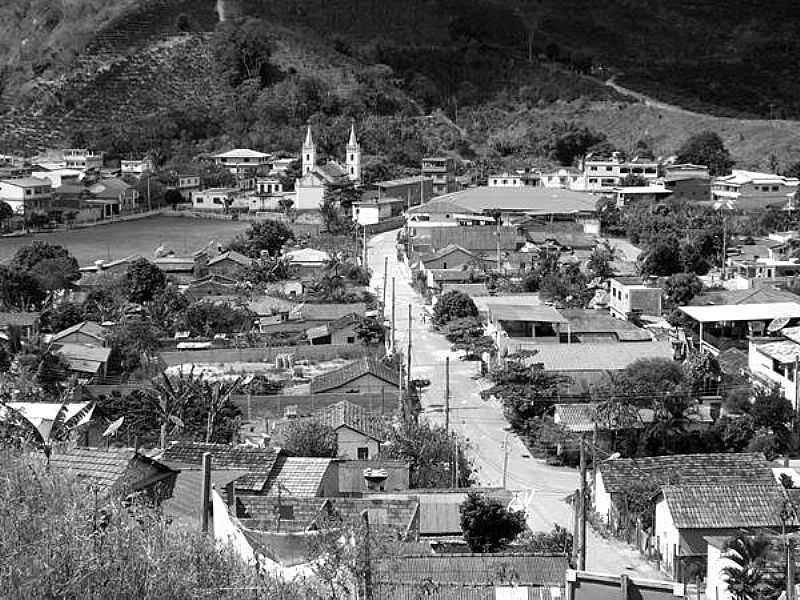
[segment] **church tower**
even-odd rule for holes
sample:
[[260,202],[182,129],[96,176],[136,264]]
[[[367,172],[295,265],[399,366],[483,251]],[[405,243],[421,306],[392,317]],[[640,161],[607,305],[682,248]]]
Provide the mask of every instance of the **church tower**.
[[302,175],[305,176],[313,169],[316,163],[316,149],[312,137],[311,128],[309,124],[305,140],[302,149]]
[[355,125],[353,122],[351,129],[349,140],[346,149],[346,159],[347,175],[352,182],[357,185],[361,183],[361,151],[360,146],[357,140],[355,129]]

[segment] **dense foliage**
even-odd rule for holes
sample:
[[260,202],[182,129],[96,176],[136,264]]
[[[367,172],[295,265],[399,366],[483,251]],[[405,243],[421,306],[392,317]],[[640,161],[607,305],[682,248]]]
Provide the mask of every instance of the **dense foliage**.
[[434,307],[433,316],[433,322],[437,325],[444,325],[455,319],[470,318],[474,318],[478,317],[478,310],[473,300],[466,294],[456,290],[452,290],[442,295]]
[[338,456],[337,434],[331,427],[315,419],[300,419],[287,425],[283,437],[282,448],[293,455],[309,457],[334,457]]
[[228,245],[228,250],[234,250],[251,258],[260,259],[262,251],[273,257],[277,255],[287,241],[295,239],[293,231],[283,223],[271,220],[266,220],[252,224],[246,232],[235,239]]
[[525,513],[506,508],[502,502],[475,491],[468,493],[466,498],[460,507],[460,521],[464,538],[472,552],[487,553],[501,551],[512,542],[525,530]]

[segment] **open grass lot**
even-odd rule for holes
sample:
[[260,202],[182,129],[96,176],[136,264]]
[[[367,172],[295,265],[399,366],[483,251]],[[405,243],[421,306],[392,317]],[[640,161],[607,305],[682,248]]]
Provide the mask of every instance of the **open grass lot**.
[[145,257],[152,257],[155,249],[162,244],[174,250],[177,254],[190,253],[205,246],[213,239],[224,244],[249,226],[247,222],[212,220],[160,216],[144,219],[80,229],[13,238],[0,238],[0,262],[7,262],[20,247],[30,244],[32,240],[41,240],[65,246],[77,259],[82,267],[98,259],[111,260],[122,258],[134,254],[140,254]]

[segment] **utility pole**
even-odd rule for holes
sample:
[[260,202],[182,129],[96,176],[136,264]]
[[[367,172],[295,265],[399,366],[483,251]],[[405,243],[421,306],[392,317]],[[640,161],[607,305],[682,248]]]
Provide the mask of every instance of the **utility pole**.
[[450,373],[449,362],[450,360],[448,355],[445,360],[445,428],[446,432],[449,432],[450,416]]
[[579,539],[581,518],[580,493],[580,489],[575,489],[573,507],[574,512],[573,517],[573,561],[576,566],[579,562],[578,557],[580,553],[579,546]]
[[407,357],[407,390],[410,394],[411,388],[411,376],[412,354],[412,306],[410,303],[408,306],[408,334]]
[[460,488],[459,479],[460,474],[459,465],[459,449],[458,438],[455,432],[453,436],[454,446],[454,488]]
[[387,291],[388,273],[388,256],[386,256],[384,262],[383,290],[382,301],[382,307],[383,315],[385,318],[386,298]]
[[392,298],[391,321],[391,348],[393,355],[396,351],[396,304],[395,281],[395,277],[392,277]]
[[363,261],[362,265],[366,270],[367,266],[367,227],[365,224],[363,227]]
[[364,574],[365,600],[372,600],[373,596],[370,548],[370,528],[368,511],[364,510],[361,514],[364,524],[365,529],[364,548]]
[[587,483],[586,479],[587,463],[585,432],[580,437],[580,518],[578,570],[585,570],[586,566],[587,527],[586,524],[587,511],[586,503]]
[[786,600],[795,600],[796,596],[795,591],[795,574],[794,551],[792,539],[786,534],[787,569],[786,586]]
[[203,534],[208,533],[209,527],[210,500],[211,468],[211,452],[205,452],[202,457],[201,506],[201,530]]
[[509,450],[509,436],[507,431],[504,437],[503,447],[504,455],[503,466],[502,487],[506,489],[507,481],[508,462]]

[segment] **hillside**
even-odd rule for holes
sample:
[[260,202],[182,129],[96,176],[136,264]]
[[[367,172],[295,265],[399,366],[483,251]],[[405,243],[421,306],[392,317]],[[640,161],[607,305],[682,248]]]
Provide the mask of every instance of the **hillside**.
[[[566,120],[588,124],[625,149],[645,138],[658,153],[670,154],[690,133],[707,128],[719,131],[742,166],[763,166],[772,152],[784,165],[797,160],[799,127],[793,122],[767,122],[741,116],[795,114],[794,80],[784,73],[798,56],[786,25],[791,2],[777,0],[768,15],[752,0],[733,0],[727,3],[680,1],[673,3],[620,0],[589,6],[579,1],[405,0],[76,0],[57,4],[43,0],[9,0],[0,6],[0,151],[32,151],[63,143],[99,145],[120,157],[154,150],[166,157],[187,156],[235,145],[294,150],[307,121],[313,121],[322,151],[337,155],[351,118],[358,119],[370,169],[391,175],[414,169],[423,153],[454,153],[466,158],[483,157],[496,164],[535,160],[544,156],[551,125]],[[238,17],[258,18],[270,41],[274,77],[263,90],[247,85],[233,90],[217,75],[213,52],[219,12],[229,23]],[[650,107],[603,84],[612,73],[620,84],[667,102],[731,117],[721,117]],[[741,76],[732,84],[716,64],[725,64]],[[787,58],[768,69],[763,60],[775,60],[776,52]],[[764,111],[766,93],[774,106]]]

